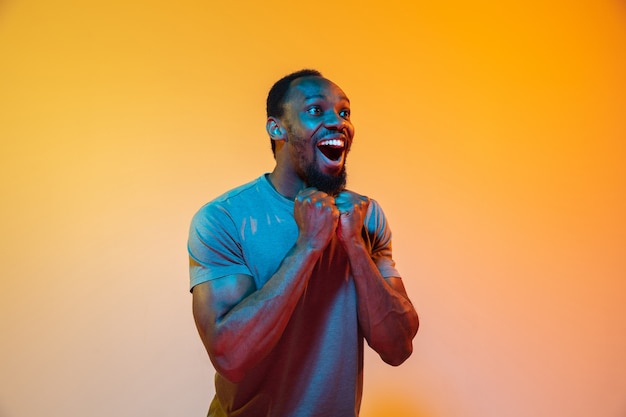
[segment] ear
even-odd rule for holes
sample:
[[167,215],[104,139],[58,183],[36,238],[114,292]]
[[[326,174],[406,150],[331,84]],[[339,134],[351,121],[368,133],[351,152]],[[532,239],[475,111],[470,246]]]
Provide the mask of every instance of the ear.
[[272,117],[268,117],[266,124],[266,130],[272,140],[287,140],[287,136],[286,131],[282,125],[279,119]]

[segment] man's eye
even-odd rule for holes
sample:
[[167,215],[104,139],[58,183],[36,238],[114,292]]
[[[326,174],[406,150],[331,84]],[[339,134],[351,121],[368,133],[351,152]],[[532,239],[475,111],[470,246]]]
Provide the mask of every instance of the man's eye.
[[349,119],[350,117],[350,110],[346,109],[344,110],[343,110],[339,113],[342,118]]
[[307,108],[307,113],[311,115],[317,115],[321,114],[321,108],[318,106],[313,106],[308,109]]

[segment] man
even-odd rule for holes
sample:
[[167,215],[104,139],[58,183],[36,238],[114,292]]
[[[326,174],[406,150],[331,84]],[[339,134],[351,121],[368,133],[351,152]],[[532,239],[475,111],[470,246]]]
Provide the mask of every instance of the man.
[[266,128],[270,137],[276,163],[274,170],[217,198],[200,209],[192,221],[189,240],[190,270],[194,317],[199,333],[217,373],[215,377],[216,393],[209,410],[208,416],[353,417],[358,415],[362,395],[363,339],[388,363],[395,366],[405,361],[412,353],[412,340],[418,329],[418,316],[407,295],[392,258],[391,234],[382,211],[376,202],[344,188],[346,180],[345,161],[353,140],[354,128],[350,120],[350,102],[342,90],[315,70],[302,70],[284,77],[273,86],[268,95]]

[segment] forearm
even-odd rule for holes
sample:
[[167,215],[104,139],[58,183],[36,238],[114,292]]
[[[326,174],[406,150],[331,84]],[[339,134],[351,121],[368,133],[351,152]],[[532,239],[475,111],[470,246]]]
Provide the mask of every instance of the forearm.
[[275,273],[264,286],[248,295],[222,316],[216,318],[212,339],[207,347],[216,369],[226,377],[234,381],[240,380],[249,369],[253,367],[274,348],[281,336],[308,282],[314,264],[321,253],[304,245],[297,245],[292,248]]
[[384,361],[393,365],[398,365],[406,360],[412,352],[412,341],[419,327],[419,321],[417,313],[405,292],[400,279],[396,277],[397,286],[401,287],[401,292],[394,288],[383,278],[362,241],[358,241],[351,245],[346,245],[358,298],[358,312],[359,324],[364,336],[372,348],[377,351]]

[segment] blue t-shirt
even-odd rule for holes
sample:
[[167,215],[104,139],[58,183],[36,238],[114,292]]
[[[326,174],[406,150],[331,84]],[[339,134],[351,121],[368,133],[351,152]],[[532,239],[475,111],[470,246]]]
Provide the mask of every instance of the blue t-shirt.
[[[347,256],[336,237],[330,243],[316,264],[306,290],[299,302],[280,340],[270,354],[248,372],[241,382],[234,384],[219,374],[215,376],[216,394],[209,411],[209,416],[274,417],[353,417],[358,415],[362,391],[363,341],[358,325],[356,292]],[[228,192],[202,207],[192,220],[188,245],[189,254],[192,259],[190,270],[191,288],[203,282],[235,274],[244,274],[252,277],[257,288],[261,288],[277,270],[283,259],[296,242],[298,229],[293,216],[294,202],[283,197],[270,184],[266,174],[255,180]],[[380,206],[372,199],[365,221],[363,234],[373,260],[384,277],[399,277],[391,253],[391,234]]]

